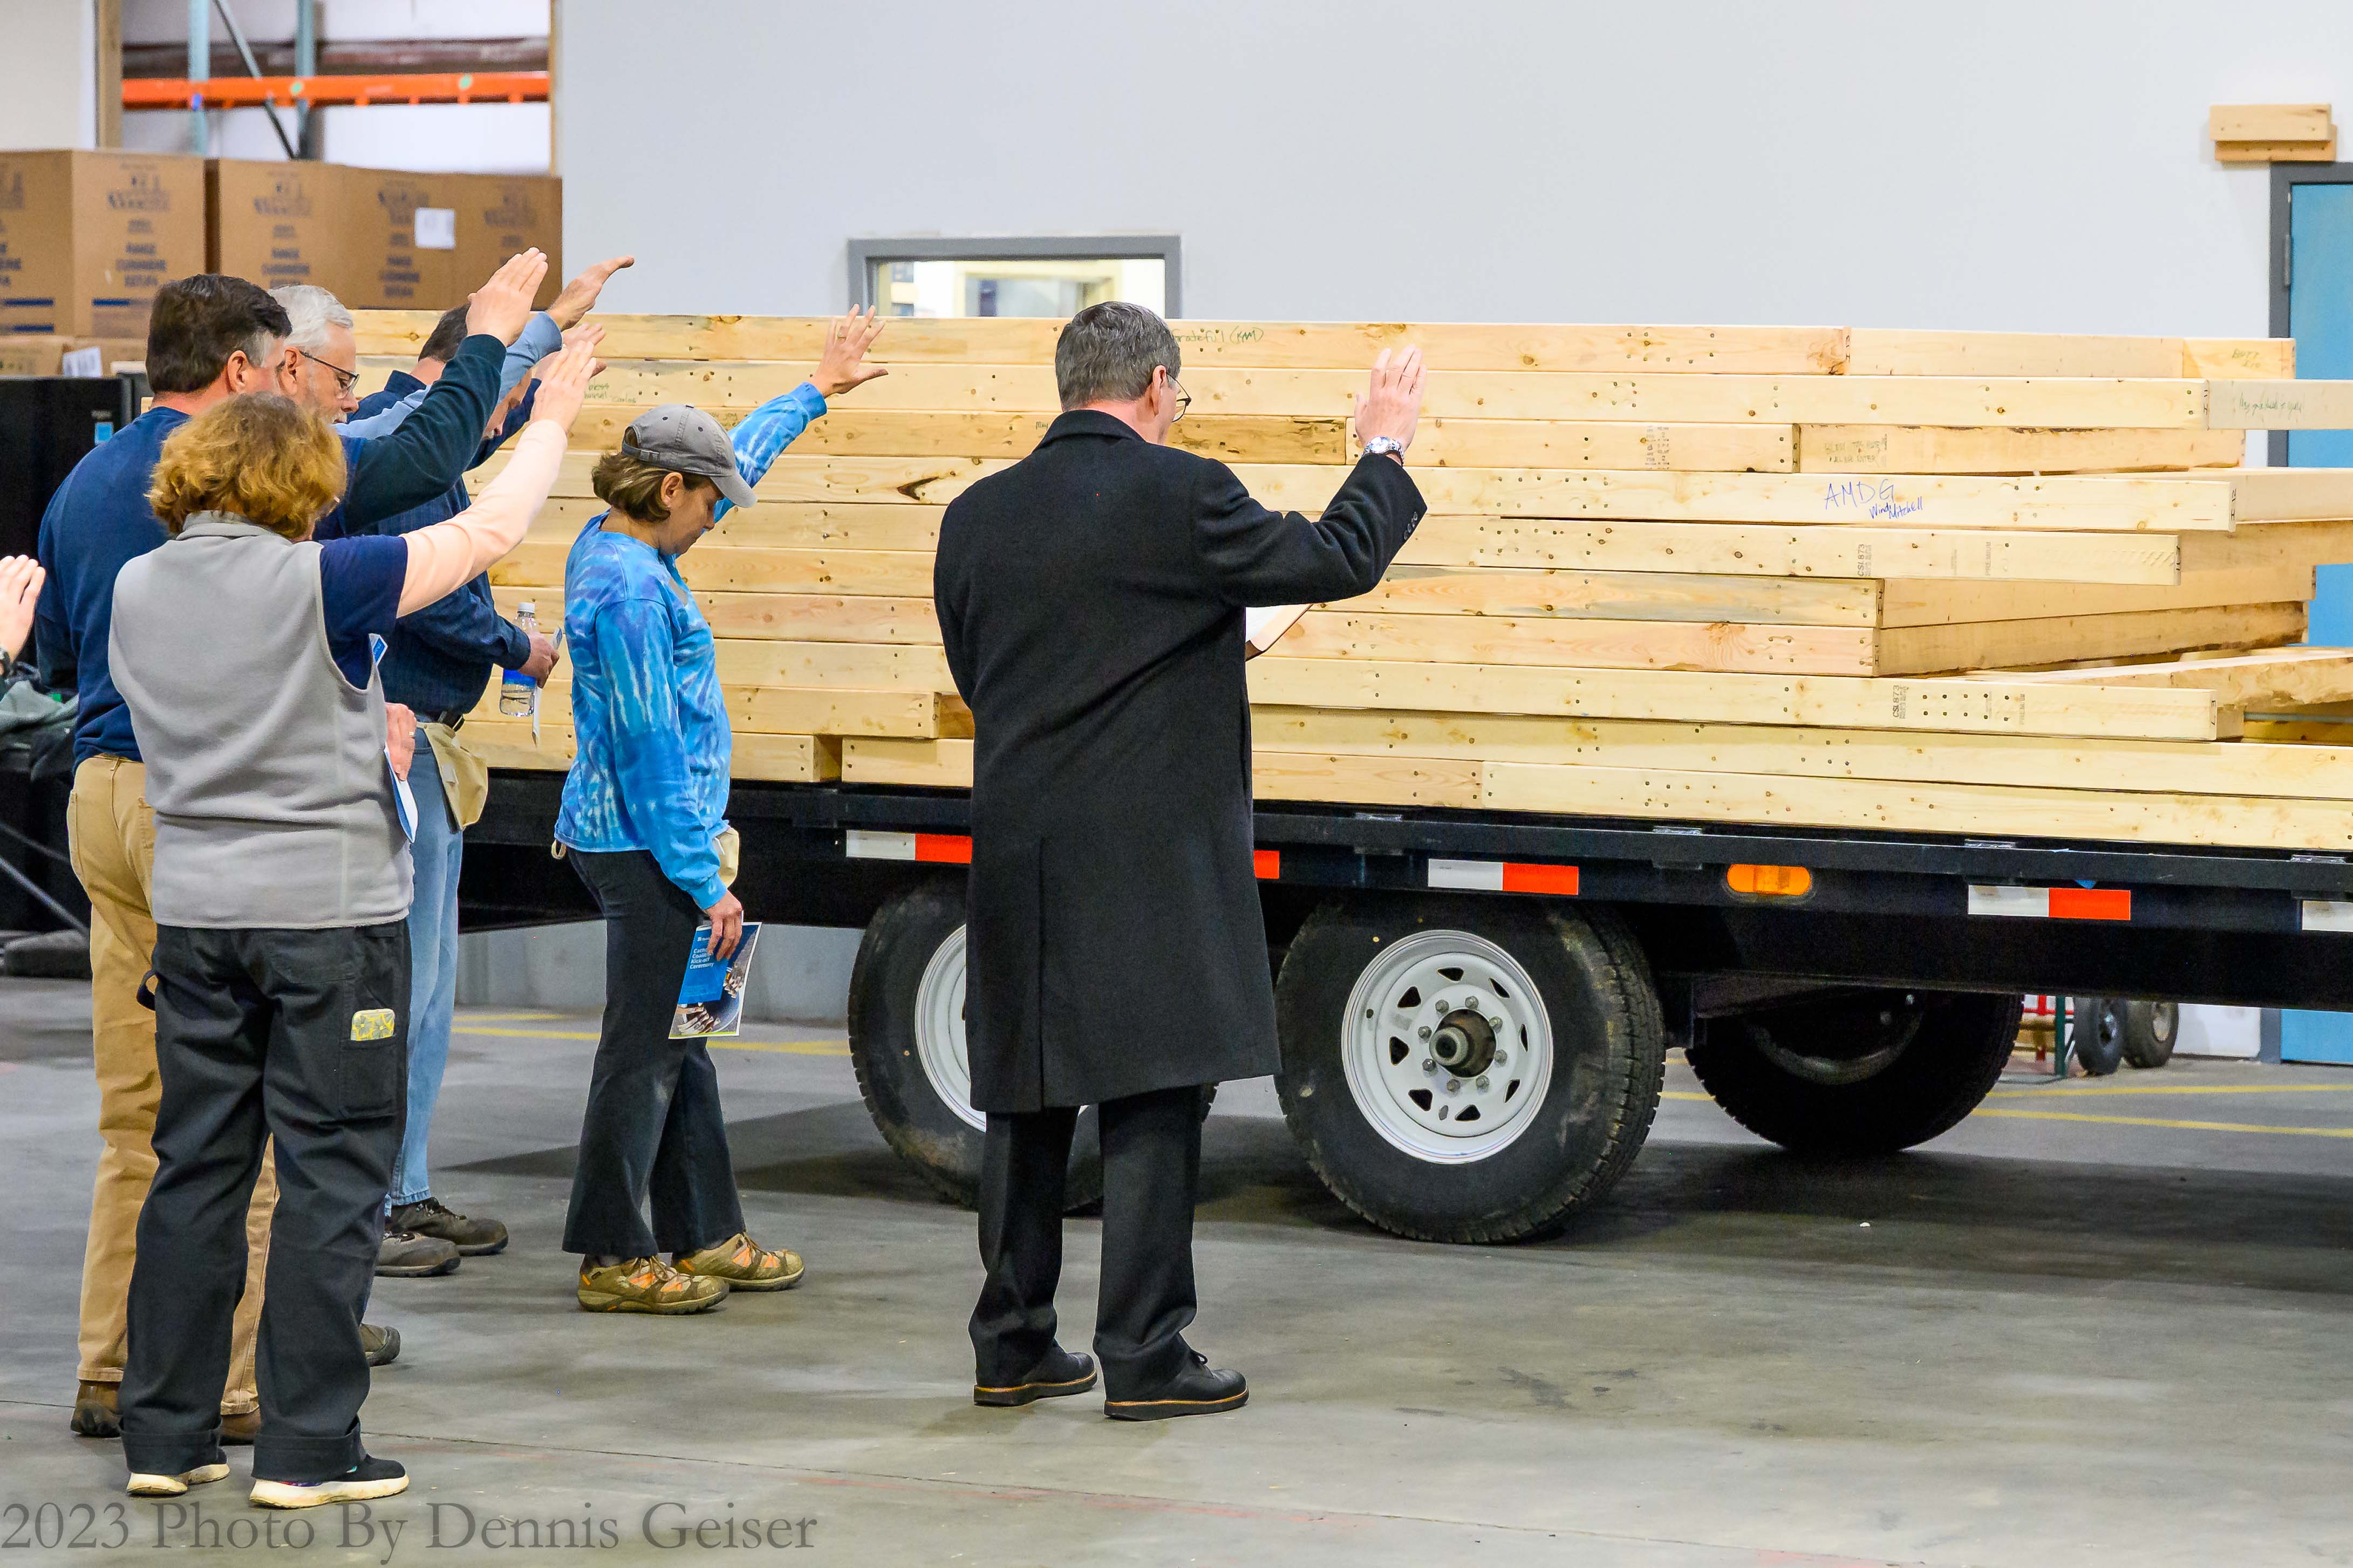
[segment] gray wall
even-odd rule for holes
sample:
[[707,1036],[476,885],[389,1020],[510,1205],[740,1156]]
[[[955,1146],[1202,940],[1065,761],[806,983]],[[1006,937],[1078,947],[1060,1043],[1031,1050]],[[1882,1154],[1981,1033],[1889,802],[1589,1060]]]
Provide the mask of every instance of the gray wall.
[[[545,1007],[593,1011],[603,1005],[606,973],[604,931],[601,921],[470,935],[462,939],[458,995],[461,1005]],[[746,995],[746,1016],[758,1020],[839,1024],[844,1019],[848,982],[861,933],[853,931],[769,925],[762,932]]]
[[2211,102],[2332,101],[2353,121],[2353,7],[2339,0],[1986,1],[1967,5],[1541,0],[1197,0],[1182,5],[906,0],[887,7],[712,0],[649,16],[637,0],[567,0],[560,37],[558,132],[569,255],[638,254],[607,298],[620,310],[799,313],[836,310],[848,299],[843,245],[849,236],[1157,230],[1184,237],[1187,313],[1204,318],[1779,322],[2184,334],[2263,334],[2265,174],[2214,164],[2203,129]]

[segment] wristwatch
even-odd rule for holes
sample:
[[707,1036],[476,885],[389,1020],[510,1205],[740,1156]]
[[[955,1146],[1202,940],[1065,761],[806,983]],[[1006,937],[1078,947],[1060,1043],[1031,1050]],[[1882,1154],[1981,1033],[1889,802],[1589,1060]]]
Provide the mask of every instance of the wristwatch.
[[1394,458],[1401,464],[1405,446],[1400,442],[1388,437],[1375,437],[1364,441],[1362,453],[1366,456],[1388,456]]

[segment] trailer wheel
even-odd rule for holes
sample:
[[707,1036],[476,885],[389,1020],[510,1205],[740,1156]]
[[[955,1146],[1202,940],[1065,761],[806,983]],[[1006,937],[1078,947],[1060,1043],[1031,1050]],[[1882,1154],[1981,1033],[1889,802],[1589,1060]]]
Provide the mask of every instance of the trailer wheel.
[[[987,1117],[972,1107],[965,1029],[965,891],[960,885],[929,884],[900,893],[870,921],[853,968],[847,1015],[852,1063],[867,1110],[888,1144],[944,1197],[969,1207],[976,1202]],[[1076,1210],[1099,1201],[1103,1191],[1097,1113],[1089,1106],[1080,1114],[1066,1183],[1066,1207]]]
[[2116,1073],[2126,1057],[2127,1003],[2121,999],[2098,997],[2073,997],[2068,1000],[2072,1023],[2069,1037],[2073,1057],[2087,1077],[2105,1077]]
[[2142,1069],[2160,1068],[2171,1060],[2179,1030],[2179,1005],[2172,1002],[2131,1001],[2126,1004],[2122,1038],[2124,1059],[2133,1068]]
[[1641,1148],[1654,1115],[1663,1072],[1664,1032],[1660,1005],[1640,947],[1609,910],[1564,910],[1503,900],[1414,898],[1336,901],[1314,912],[1293,939],[1276,985],[1283,1067],[1275,1082],[1287,1122],[1323,1183],[1356,1213],[1380,1227],[1414,1239],[1463,1243],[1504,1243],[1551,1235],[1614,1186]]
[[2010,1062],[2022,1006],[2019,996],[1917,992],[1860,994],[1709,1021],[1686,1053],[1705,1090],[1744,1128],[1793,1151],[1810,1153],[1868,1154],[1893,1152],[1926,1142],[1953,1128],[1978,1106]]

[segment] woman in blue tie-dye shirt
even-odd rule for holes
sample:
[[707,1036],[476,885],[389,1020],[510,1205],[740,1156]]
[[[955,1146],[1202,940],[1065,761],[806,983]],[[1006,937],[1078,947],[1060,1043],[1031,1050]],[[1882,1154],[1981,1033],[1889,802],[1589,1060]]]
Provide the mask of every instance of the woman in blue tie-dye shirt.
[[751,494],[775,458],[841,394],[885,373],[862,362],[881,324],[871,313],[834,322],[812,379],[757,408],[728,436],[708,415],[681,404],[643,414],[594,470],[595,492],[613,508],[585,526],[566,561],[565,627],[574,665],[573,719],[577,747],[554,836],[597,900],[607,926],[607,987],[564,1246],[584,1255],[577,1296],[586,1310],[685,1314],[714,1306],[731,1289],[776,1289],[797,1283],[803,1262],[790,1249],[765,1250],[749,1237],[730,1163],[714,1068],[702,1040],[669,1037],[697,927],[709,922],[712,955],[724,960],[741,939],[744,913],[722,875],[732,743],[711,630],[678,569],[677,559]]

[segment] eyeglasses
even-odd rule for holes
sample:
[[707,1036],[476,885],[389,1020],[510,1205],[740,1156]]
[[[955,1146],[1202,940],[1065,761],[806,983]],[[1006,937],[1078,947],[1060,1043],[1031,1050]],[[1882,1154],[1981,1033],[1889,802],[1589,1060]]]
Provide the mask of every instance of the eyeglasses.
[[339,395],[348,395],[355,384],[358,378],[356,369],[347,369],[336,365],[305,351],[296,348],[291,351],[311,362],[329,370],[337,379]]
[[1192,399],[1172,374],[1166,384],[1175,395],[1176,402],[1176,410],[1172,419],[1172,423],[1184,417]]

